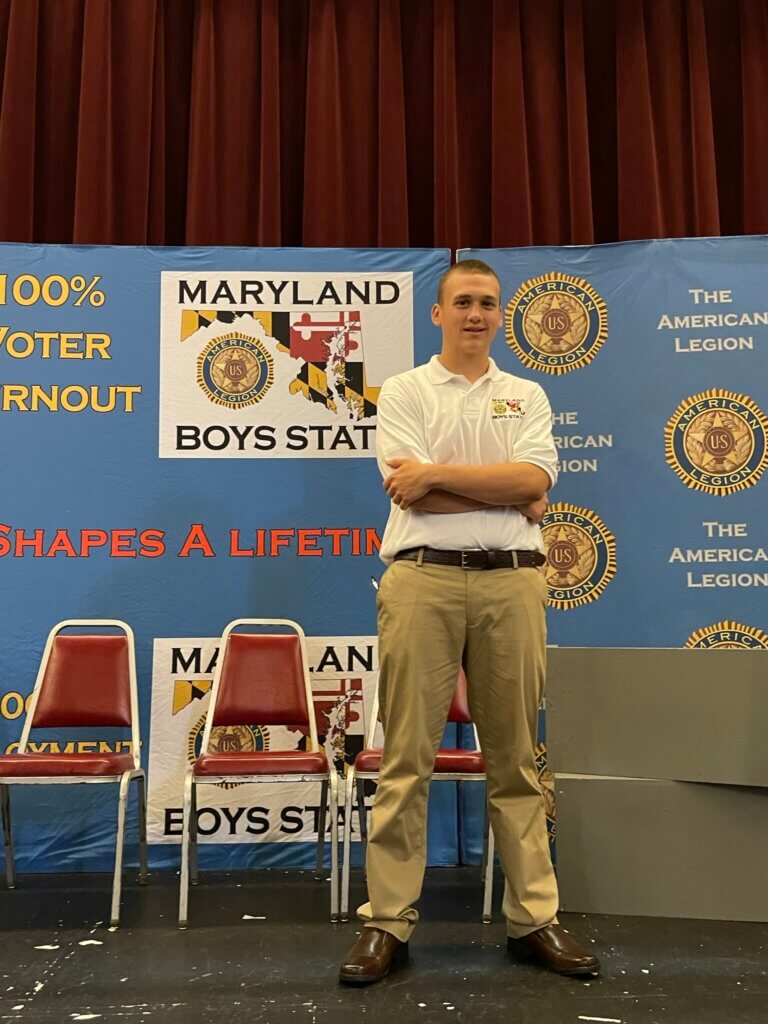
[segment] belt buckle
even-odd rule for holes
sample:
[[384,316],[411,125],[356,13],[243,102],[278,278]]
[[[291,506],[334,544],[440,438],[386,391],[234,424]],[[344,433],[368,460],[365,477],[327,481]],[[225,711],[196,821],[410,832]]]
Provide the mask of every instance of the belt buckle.
[[464,549],[460,552],[461,558],[460,567],[464,570],[468,570],[469,566],[467,563],[467,553]]

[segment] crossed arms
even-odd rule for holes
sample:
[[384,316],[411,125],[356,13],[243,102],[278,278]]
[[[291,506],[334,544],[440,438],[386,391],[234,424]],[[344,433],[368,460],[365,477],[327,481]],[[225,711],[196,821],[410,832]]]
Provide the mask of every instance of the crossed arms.
[[396,378],[384,386],[380,395],[377,437],[377,451],[385,489],[392,501],[401,508],[436,514],[454,514],[499,507],[514,507],[534,523],[539,523],[547,508],[547,492],[556,477],[556,452],[551,432],[551,409],[541,388],[530,397],[523,427],[515,444],[514,461],[483,465],[442,464],[432,461],[420,404],[408,387]]
[[419,511],[441,514],[453,514],[502,506],[513,506],[534,523],[539,523],[547,508],[546,492],[550,484],[549,475],[538,466],[522,461],[481,466],[444,465],[425,463],[409,458],[386,459],[386,465],[394,470],[384,479],[384,487],[391,500],[403,509],[412,508]]

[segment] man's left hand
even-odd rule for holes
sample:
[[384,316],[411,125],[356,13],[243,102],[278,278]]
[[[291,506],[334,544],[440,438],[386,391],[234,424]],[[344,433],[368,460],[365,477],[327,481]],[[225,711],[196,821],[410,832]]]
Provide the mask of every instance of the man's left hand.
[[540,524],[543,519],[548,507],[548,495],[545,494],[541,499],[524,504],[514,506],[517,510],[529,520],[532,524],[536,525]]
[[431,475],[432,465],[407,458],[386,460],[386,465],[392,468],[393,472],[384,480],[383,485],[386,492],[394,503],[404,510],[424,496],[431,488]]

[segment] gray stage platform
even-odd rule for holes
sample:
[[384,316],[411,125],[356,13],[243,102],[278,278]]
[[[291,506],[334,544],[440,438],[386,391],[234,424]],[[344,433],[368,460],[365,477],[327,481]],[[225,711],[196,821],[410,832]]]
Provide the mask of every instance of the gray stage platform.
[[764,869],[768,838],[768,650],[567,649],[554,647],[550,650],[547,687],[548,763],[556,775],[558,875],[563,908],[574,911],[768,922],[768,887]]

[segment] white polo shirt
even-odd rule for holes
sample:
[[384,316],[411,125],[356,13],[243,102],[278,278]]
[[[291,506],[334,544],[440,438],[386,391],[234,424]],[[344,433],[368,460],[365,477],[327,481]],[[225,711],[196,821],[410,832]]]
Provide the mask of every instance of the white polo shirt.
[[[388,379],[383,386],[378,401],[376,452],[381,473],[385,478],[393,471],[384,461],[400,457],[433,464],[486,465],[508,462],[528,462],[543,468],[554,487],[557,477],[557,454],[552,435],[552,417],[549,403],[540,385],[500,370],[491,359],[486,374],[472,384],[463,376],[450,373],[434,355],[430,362]],[[403,510],[393,502],[379,556],[388,564],[399,551],[424,546],[447,550],[543,550],[541,530],[513,508],[495,508],[455,514],[437,514],[410,509]]]

